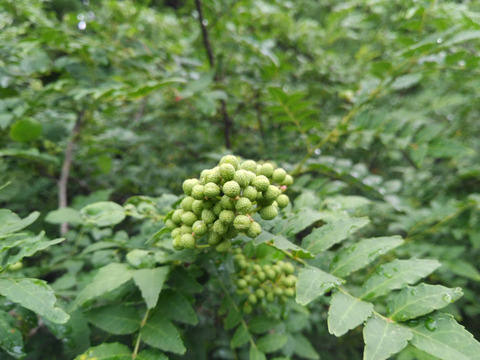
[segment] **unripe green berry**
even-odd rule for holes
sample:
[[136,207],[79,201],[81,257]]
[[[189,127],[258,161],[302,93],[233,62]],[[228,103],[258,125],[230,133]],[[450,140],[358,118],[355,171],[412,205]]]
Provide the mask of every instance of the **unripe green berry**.
[[262,165],[260,172],[261,175],[265,175],[267,177],[271,177],[274,171],[274,166],[270,163],[266,163]]
[[259,299],[263,299],[265,296],[265,291],[262,289],[257,289],[255,292],[256,297]]
[[243,279],[239,279],[237,282],[237,286],[240,288],[246,288],[248,285],[247,281],[246,281]]
[[279,296],[283,295],[283,289],[278,287],[275,287],[273,291],[275,292],[273,293],[277,296]]
[[290,175],[288,173],[282,183],[282,185],[284,185],[289,186],[293,184],[293,177]]
[[258,280],[255,276],[250,282],[250,283],[252,286],[253,287],[258,287],[258,286],[260,283],[259,278]]
[[220,243],[222,239],[221,235],[213,231],[210,231],[208,234],[207,239],[207,243],[212,246],[214,246]]
[[226,224],[230,224],[234,221],[235,217],[235,213],[233,211],[229,210],[222,210],[222,211],[219,215],[219,220]]
[[181,227],[177,227],[179,228],[175,228],[172,232],[171,234],[172,238],[175,238],[179,235],[181,235]]
[[248,175],[246,170],[244,170],[240,169],[235,172],[233,180],[238,183],[241,188],[245,188],[249,185],[251,180],[249,175]]
[[278,169],[275,169],[272,175],[272,180],[275,182],[279,184],[285,179],[286,175],[287,175],[285,170],[281,168],[276,168]]
[[235,168],[232,164],[226,163],[225,163],[219,166],[219,173],[222,179],[226,181],[229,181],[233,179],[235,172]]
[[204,187],[204,196],[210,199],[213,199],[220,195],[220,189],[218,185],[214,183],[207,183]]
[[256,191],[264,192],[262,191],[267,191],[270,185],[270,183],[267,177],[263,175],[258,175],[260,176],[256,176],[252,181],[252,185],[258,190]]
[[177,224],[170,219],[168,219],[167,221],[166,219],[165,225],[167,229],[171,231],[177,228]]
[[220,203],[218,203],[213,207],[213,211],[216,217],[217,216],[218,218],[219,214],[223,211],[223,208]]
[[197,179],[188,179],[184,181],[182,187],[185,194],[189,196],[191,195],[193,187],[198,184],[199,184],[199,180]]
[[195,185],[192,190],[191,195],[194,199],[201,200],[205,199],[204,198],[204,186],[202,185]]
[[237,230],[242,231],[249,229],[251,221],[250,222],[250,218],[244,215],[237,215],[234,221],[234,226]]
[[192,205],[195,200],[193,197],[189,196],[188,196],[182,200],[180,205],[181,207],[184,211],[192,211]]
[[225,195],[221,197],[220,203],[223,209],[228,210],[234,210],[235,206],[234,202],[231,198],[226,195]]
[[232,244],[230,240],[228,239],[224,239],[217,245],[216,245],[215,249],[216,251],[221,253],[225,252],[229,250]]
[[220,160],[219,165],[226,163],[228,163],[234,166],[234,167],[236,171],[239,167],[239,162],[236,156],[232,155],[226,155]]
[[257,169],[257,165],[255,161],[251,160],[245,160],[240,166],[241,170],[242,169],[256,173]]
[[180,227],[180,231],[182,235],[185,234],[190,234],[194,231],[192,231],[192,227],[191,226],[183,225]]
[[199,220],[195,222],[192,227],[192,232],[197,236],[201,236],[207,233],[208,229],[204,221]]
[[268,300],[266,301],[273,302],[275,300],[275,296],[273,292],[274,291],[267,293],[266,299]]
[[236,182],[232,180],[225,183],[222,188],[224,194],[231,198],[233,198],[239,195],[240,193],[240,185]]
[[293,297],[295,294],[295,289],[293,288],[288,288],[284,290],[284,295],[288,297]]
[[230,225],[224,237],[228,239],[233,239],[238,236],[239,232],[233,225]]
[[255,238],[260,235],[260,234],[262,230],[261,225],[256,222],[252,222],[249,228],[245,233],[248,237],[253,238]]
[[204,169],[200,174],[200,181],[204,180],[203,181],[205,184],[205,178],[210,171],[210,169]]
[[281,193],[280,189],[277,187],[273,185],[270,185],[267,190],[263,195],[266,201],[275,201]]
[[293,273],[295,269],[293,265],[290,263],[288,262],[281,265],[283,271],[287,274],[293,274]]
[[189,211],[182,214],[181,218],[183,223],[188,226],[192,226],[198,219],[196,215],[192,212]]
[[265,220],[271,220],[275,218],[278,214],[278,210],[273,206],[268,206],[263,208],[259,211],[261,218]]
[[181,235],[177,235],[172,241],[172,245],[175,250],[182,250],[183,248],[183,246],[181,244]]
[[219,172],[219,167],[215,167],[208,172],[205,177],[205,181],[208,185],[208,183],[212,183],[216,184],[220,183],[221,179],[220,170]]
[[268,279],[273,280],[276,278],[276,274],[274,270],[270,269],[269,269],[265,271],[265,273]]
[[174,211],[171,218],[172,221],[177,224],[181,224],[182,220],[181,219],[182,214],[185,212],[183,209],[178,209]]
[[244,260],[242,260],[238,262],[238,266],[242,269],[246,269],[248,267],[248,263]]
[[283,272],[281,267],[277,264],[276,264],[272,266],[272,270],[276,272],[277,275],[281,275],[282,273]]
[[227,232],[228,228],[222,221],[218,220],[216,221],[215,221],[212,227],[212,230],[220,235],[224,235]]
[[254,264],[252,268],[254,271],[258,273],[259,272],[263,269],[262,268],[260,265],[256,264]]
[[247,186],[242,192],[242,196],[250,200],[251,201],[256,201],[256,200],[258,193],[258,192],[255,187],[251,186]]
[[264,207],[267,206],[272,205],[274,201],[270,200],[271,201],[266,200],[264,193],[259,192],[257,196],[256,203]]
[[236,201],[235,206],[236,211],[240,214],[246,214],[250,212],[252,205],[251,201],[248,199],[244,197],[242,197]]
[[264,280],[265,282],[266,276],[265,272],[261,271],[259,272],[258,272],[257,276],[259,280],[263,282]]
[[192,208],[191,210],[195,215],[200,216],[204,208],[203,201],[201,200],[194,200],[192,204]]
[[282,209],[289,205],[289,199],[287,195],[283,194],[282,194],[277,197],[276,201],[279,207],[280,208]]
[[247,301],[243,307],[243,312],[246,314],[250,314],[253,310],[252,306],[251,306]]
[[257,301],[257,298],[255,294],[250,294],[248,297],[248,302],[253,305],[257,303],[258,299]]
[[180,245],[187,249],[194,249],[196,245],[196,240],[193,235],[189,234],[183,234],[181,237],[180,241]]
[[214,212],[211,210],[205,209],[202,211],[201,218],[206,224],[210,224],[214,222],[216,220],[216,216]]

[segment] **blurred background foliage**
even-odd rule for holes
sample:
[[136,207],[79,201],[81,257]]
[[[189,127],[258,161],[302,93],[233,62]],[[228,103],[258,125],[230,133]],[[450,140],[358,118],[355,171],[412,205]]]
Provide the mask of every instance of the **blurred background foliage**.
[[[397,251],[398,256],[434,258],[443,262],[437,280],[448,286],[462,286],[466,295],[459,302],[457,317],[477,338],[480,333],[479,283],[480,237],[480,96],[480,3],[475,1],[389,0],[260,1],[246,0],[206,1],[144,0],[140,1],[0,0],[0,184],[9,184],[0,191],[0,204],[24,216],[36,209],[46,213],[59,207],[59,181],[69,148],[73,149],[68,182],[68,205],[78,209],[91,202],[109,199],[121,203],[131,196],[140,194],[154,196],[179,192],[182,180],[211,165],[229,151],[247,158],[272,160],[299,176],[295,186],[297,205],[319,209],[339,195],[358,195],[371,201],[363,211],[373,219],[369,235],[402,234],[408,243]],[[56,236],[57,228],[40,224]],[[315,203],[311,193],[328,202]],[[331,347],[339,340],[328,337]]]

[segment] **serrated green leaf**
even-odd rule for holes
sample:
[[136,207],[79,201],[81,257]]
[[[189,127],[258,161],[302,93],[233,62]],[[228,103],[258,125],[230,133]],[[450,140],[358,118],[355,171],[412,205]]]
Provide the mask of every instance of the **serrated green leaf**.
[[128,268],[126,264],[112,263],[101,268],[90,283],[80,292],[74,303],[74,306],[79,306],[91,299],[95,298],[111,291],[117,288],[128,281],[133,277],[134,272]]
[[299,211],[294,215],[289,217],[285,220],[279,221],[272,232],[275,234],[281,234],[288,237],[298,233],[314,223],[323,218],[323,214],[317,211],[313,210],[309,208],[304,208]]
[[476,39],[480,39],[480,30],[466,30],[460,32],[456,34],[449,40],[445,42],[444,46],[451,46],[459,43]]
[[40,122],[34,119],[23,119],[16,122],[11,126],[10,131],[10,137],[14,140],[20,142],[29,142],[35,140],[41,136],[42,130],[42,126]]
[[239,347],[243,345],[251,339],[251,337],[249,333],[247,328],[242,324],[240,324],[237,328],[230,342],[230,347],[235,348]]
[[396,321],[404,321],[424,315],[447,306],[460,298],[463,294],[460,288],[451,289],[440,285],[435,285],[422,284],[412,287],[408,286],[400,291],[400,292],[389,297],[387,309],[390,317]]
[[109,201],[101,201],[86,206],[80,210],[80,214],[81,214],[85,222],[94,224],[99,227],[112,226],[119,223],[125,219],[125,209],[120,205],[116,203]]
[[125,345],[118,343],[104,343],[94,347],[89,348],[83,355],[79,355],[73,360],[131,360],[132,356],[131,350]]
[[404,243],[400,236],[392,236],[390,237],[380,237],[361,240],[357,243],[341,250],[334,258],[330,267],[331,273],[336,276],[344,277],[357,270],[369,264],[379,256],[380,256]]
[[225,320],[225,330],[229,330],[233,328],[237,325],[239,324],[242,319],[242,315],[238,309],[234,307],[230,307],[227,317]]
[[264,315],[258,315],[260,316],[255,316],[248,324],[249,331],[254,334],[261,334],[271,330],[273,328],[277,325],[278,325],[278,321],[274,318]]
[[31,224],[39,217],[40,213],[38,212],[33,212],[25,218],[21,219],[18,215],[9,210],[5,209],[0,209],[0,235],[10,234],[16,232],[25,228]]
[[163,286],[164,282],[169,271],[169,267],[165,266],[151,269],[139,269],[134,271],[133,278],[135,283],[139,288],[146,303],[148,308],[150,309],[155,307],[158,301],[159,296]]
[[312,360],[316,360],[320,359],[320,357],[307,338],[300,334],[298,335],[293,336],[294,344],[293,350],[295,354],[297,354],[299,357]]
[[296,286],[296,302],[302,305],[306,305],[316,298],[322,295],[333,288],[342,284],[345,281],[314,267],[306,267],[300,271]]
[[[17,263],[25,257],[28,257],[33,255],[37,252],[64,241],[63,238],[47,241],[40,241],[44,236],[44,231],[37,236],[32,238],[25,238],[20,241],[15,242],[15,246],[19,246],[20,250],[16,254],[11,256],[7,256],[1,263],[0,270],[4,267]],[[3,247],[0,251],[1,253],[4,249]]]
[[412,320],[410,325],[417,324],[411,328],[414,336],[410,343],[419,349],[444,360],[476,360],[480,359],[480,343],[462,326],[456,322],[452,315],[436,312],[436,313],[423,317],[417,320]]
[[350,295],[340,292],[336,292],[333,294],[328,314],[328,329],[329,333],[339,337],[364,322],[373,312],[373,304],[359,300]]
[[119,335],[130,334],[138,330],[140,326],[141,320],[136,310],[128,306],[117,304],[113,304],[95,308],[85,313],[86,319],[97,327],[109,333]]
[[265,354],[253,346],[251,346],[249,352],[249,360],[266,360],[266,358]]
[[304,249],[293,243],[281,235],[275,235],[270,233],[266,231],[262,231],[262,233],[253,241],[257,245],[269,241],[273,241],[273,246],[278,249],[285,250],[289,250],[295,252],[298,257],[303,258],[308,258],[313,259],[314,255],[308,251]]
[[434,271],[441,265],[437,260],[419,259],[415,259],[401,260],[397,259],[389,263],[379,266],[376,271],[363,285],[361,291],[361,299],[370,299],[387,294],[390,290],[402,288],[405,284],[413,284],[422,278],[427,276]]
[[303,239],[302,247],[315,254],[318,254],[328,249],[332,246],[346,239],[349,235],[353,233],[370,222],[368,218],[365,217],[361,218],[346,219],[327,224],[319,228],[314,229],[310,234]]
[[153,350],[144,350],[140,352],[139,352],[135,360],[168,360],[167,356],[157,351]]
[[52,224],[57,224],[68,223],[74,225],[78,225],[83,223],[83,221],[79,211],[75,209],[69,207],[66,207],[51,211],[45,216],[45,221]]
[[365,344],[363,360],[382,360],[386,359],[402,350],[413,336],[412,332],[407,328],[397,324],[388,321],[377,315],[375,315],[368,319],[364,328],[363,333]]
[[181,322],[192,325],[196,325],[198,322],[198,318],[196,313],[191,304],[184,295],[177,291],[166,291],[162,292],[158,302],[157,308],[157,312],[168,318]]
[[148,319],[141,331],[141,340],[153,347],[166,351],[173,352],[179,354],[184,354],[186,350],[178,330],[169,319],[164,317],[160,312],[156,312],[152,317]]
[[257,341],[256,345],[259,350],[265,353],[271,353],[276,351],[282,348],[286,343],[288,338],[287,335],[278,333],[271,333],[262,337]]
[[58,307],[55,307],[56,299],[54,292],[43,280],[27,278],[15,279],[2,278],[0,281],[0,295],[3,295],[11,301],[19,304],[24,307],[33,311],[48,320],[57,323],[64,323],[68,321],[69,315],[62,309]]
[[0,348],[1,348],[10,355],[16,358],[21,358],[25,356],[23,345],[23,340],[22,336],[21,331],[14,326],[14,319],[6,312],[0,310]]
[[442,264],[450,270],[457,275],[462,276],[475,281],[480,281],[480,272],[470,263],[461,259],[455,259],[455,261],[443,261]]

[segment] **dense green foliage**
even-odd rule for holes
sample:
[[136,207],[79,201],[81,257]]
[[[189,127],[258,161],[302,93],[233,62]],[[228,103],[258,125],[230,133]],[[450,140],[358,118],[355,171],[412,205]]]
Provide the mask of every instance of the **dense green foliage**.
[[[472,1],[405,0],[291,1],[147,1],[0,0],[0,206],[0,293],[0,359],[38,359],[320,359],[480,359],[480,287],[480,121],[480,72],[480,3]],[[209,197],[185,191],[184,179],[201,178],[203,169],[212,169],[227,153],[284,168],[296,181],[285,186],[283,174],[269,175],[269,181],[278,185],[267,195],[267,183],[224,188],[226,181],[244,182],[224,169],[210,182]],[[186,230],[185,246],[173,248],[171,230],[192,223],[196,234],[225,233],[235,217],[237,230],[219,252],[207,250],[220,239],[200,241]],[[211,224],[193,211],[193,201],[209,207],[217,193],[236,200],[231,210],[225,203]],[[192,212],[177,222],[170,219],[177,208]],[[272,200],[259,207],[266,196]]]

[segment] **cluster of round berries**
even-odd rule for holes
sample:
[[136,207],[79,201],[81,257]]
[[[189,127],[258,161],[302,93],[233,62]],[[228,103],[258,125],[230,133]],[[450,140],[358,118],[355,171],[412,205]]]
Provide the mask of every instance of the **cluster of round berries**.
[[285,208],[289,202],[288,195],[282,194],[293,182],[293,178],[281,168],[276,168],[270,163],[258,164],[254,161],[248,160],[241,162],[236,156],[228,155],[223,157],[217,166],[212,169],[203,170],[199,179],[186,179],[183,184],[183,190],[186,196],[181,202],[180,207],[165,219],[167,229],[172,230],[173,246],[176,250],[196,248],[200,238],[205,237],[209,246],[214,246],[218,252],[225,252],[230,248],[232,239],[242,232],[250,238],[256,238],[261,232],[261,227],[251,216],[257,211],[263,220],[273,220],[278,214],[278,208]]
[[253,310],[252,306],[262,302],[264,298],[268,302],[273,302],[278,299],[280,302],[285,303],[289,297],[295,296],[295,288],[297,277],[293,274],[295,269],[293,265],[289,262],[280,261],[273,265],[267,264],[261,265],[255,260],[246,258],[241,249],[236,249],[235,261],[239,269],[238,276],[236,283],[237,289],[236,291],[238,295],[246,295],[247,297],[243,307],[244,312],[249,313]]

